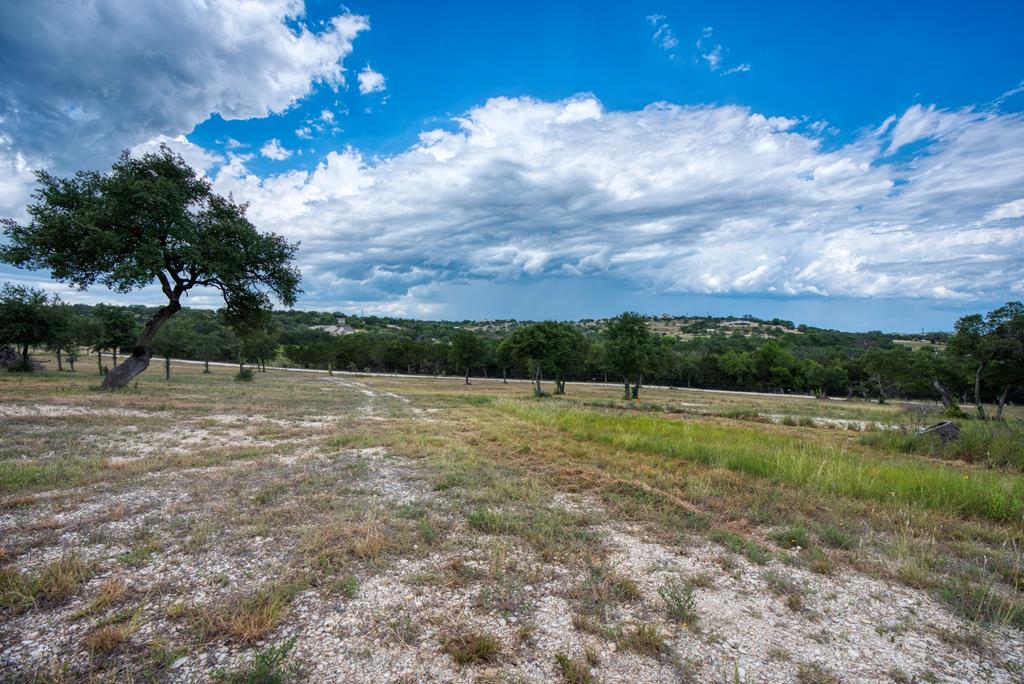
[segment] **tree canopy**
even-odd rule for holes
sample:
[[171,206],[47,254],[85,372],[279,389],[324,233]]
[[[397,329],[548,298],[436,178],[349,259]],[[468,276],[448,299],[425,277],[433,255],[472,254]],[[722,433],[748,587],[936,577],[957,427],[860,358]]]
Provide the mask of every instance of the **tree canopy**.
[[10,219],[2,219],[3,232],[11,243],[0,249],[0,259],[20,267],[50,270],[54,279],[84,289],[98,283],[122,294],[158,282],[168,302],[145,326],[130,357],[104,380],[104,388],[120,387],[148,366],[152,343],[161,325],[180,309],[182,296],[196,286],[214,288],[224,297],[226,318],[240,324],[271,307],[272,297],[291,307],[299,291],[300,272],[292,263],[298,245],[272,233],[260,233],[246,217],[246,206],[214,193],[208,180],[189,167],[182,158],[163,145],[159,151],[136,157],[124,152],[109,173],[82,171],[69,178],[60,178],[43,171],[37,172],[38,187],[28,208],[30,220],[25,226]]

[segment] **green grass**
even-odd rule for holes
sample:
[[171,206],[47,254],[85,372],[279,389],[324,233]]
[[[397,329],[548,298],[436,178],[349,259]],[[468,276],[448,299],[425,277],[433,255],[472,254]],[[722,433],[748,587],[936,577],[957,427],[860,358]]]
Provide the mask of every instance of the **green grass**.
[[960,439],[945,444],[935,435],[917,436],[913,430],[895,430],[867,433],[860,438],[861,443],[891,452],[926,455],[935,458],[981,463],[993,467],[1009,468],[1024,473],[1024,425],[1020,421],[1011,419],[1004,422],[984,422],[976,420],[956,421],[961,430]]
[[992,471],[965,471],[911,459],[879,458],[849,451],[830,442],[812,441],[758,429],[678,421],[649,415],[616,415],[508,400],[494,403],[501,410],[528,421],[560,429],[576,440],[593,442],[630,451],[690,460],[710,466],[737,471],[825,494],[911,505],[967,516],[976,516],[1002,522],[1020,522],[1024,517],[1024,476]]

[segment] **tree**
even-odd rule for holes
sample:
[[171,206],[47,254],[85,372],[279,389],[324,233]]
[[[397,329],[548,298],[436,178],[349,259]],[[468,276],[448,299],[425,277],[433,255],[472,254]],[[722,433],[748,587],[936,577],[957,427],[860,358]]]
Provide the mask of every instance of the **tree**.
[[469,375],[471,366],[479,362],[483,354],[484,348],[482,341],[476,334],[466,328],[461,328],[452,335],[450,352],[453,365],[465,369],[465,384],[470,385]]
[[509,347],[515,357],[524,362],[531,374],[531,379],[535,396],[539,397],[543,395],[541,384],[544,362],[547,357],[549,341],[543,328],[538,324],[516,328],[508,340]]
[[507,384],[507,371],[513,365],[515,357],[514,351],[509,338],[505,338],[498,343],[495,350],[495,360],[500,369],[501,367],[503,384]]
[[58,372],[63,370],[63,358],[66,352],[72,371],[77,355],[77,345],[78,316],[70,306],[59,302],[55,299],[49,311],[51,317],[50,330],[47,341],[47,348],[56,355]]
[[[637,312],[626,312],[609,321],[604,331],[606,356],[610,367],[623,378],[624,386],[624,400],[638,399],[643,377],[651,358],[652,337],[644,317]],[[631,392],[630,382],[634,384]]]
[[0,343],[10,343],[19,346],[21,351],[21,359],[20,366],[22,370],[31,370],[29,359],[29,347],[46,343],[51,340],[53,321],[50,307],[59,302],[56,296],[52,299],[41,289],[6,283],[0,290]]
[[[974,382],[974,398],[978,415],[983,420],[987,418],[982,399],[982,383],[987,370],[994,364],[1011,368],[1024,362],[1024,305],[1020,302],[1008,302],[1007,304],[990,312],[983,317],[979,314],[964,316],[957,321],[949,346],[953,352],[972,359],[975,365]],[[1007,394],[1015,381],[1016,373],[1007,373],[999,393],[997,415],[1001,417]]]
[[97,330],[99,334],[92,344],[99,352],[104,349],[111,350],[114,365],[117,366],[117,354],[119,350],[132,344],[136,337],[138,328],[136,320],[131,311],[123,307],[106,304],[98,304],[95,308],[95,314],[100,324]]
[[[266,329],[259,329],[251,332],[245,336],[244,341],[247,356],[256,361],[258,369],[265,373],[266,369],[266,360],[275,358],[278,350],[278,335]],[[329,354],[325,351],[321,351],[318,358],[325,358]]]
[[300,275],[292,263],[297,246],[272,233],[260,234],[245,216],[246,206],[213,193],[211,185],[165,145],[159,151],[134,158],[126,150],[108,173],[81,172],[70,178],[58,178],[42,170],[36,174],[39,186],[28,209],[30,222],[23,226],[10,219],[2,219],[3,231],[11,244],[0,249],[0,260],[22,267],[50,270],[55,279],[84,289],[98,283],[123,294],[158,281],[167,301],[146,324],[135,342],[131,356],[105,377],[103,389],[118,389],[147,368],[152,356],[152,343],[161,327],[181,308],[181,296],[198,286],[219,290],[231,320],[242,321],[271,306],[271,295],[290,307],[298,296]]
[[181,355],[192,343],[189,337],[189,331],[185,325],[176,325],[172,322],[162,327],[154,339],[152,346],[154,353],[164,357],[165,375],[166,380],[170,380],[171,357]]
[[560,323],[548,321],[539,324],[546,343],[546,348],[543,358],[544,366],[551,370],[555,384],[555,394],[565,394],[565,386],[566,378],[578,372],[585,362],[587,347],[586,340],[576,327],[568,323]]

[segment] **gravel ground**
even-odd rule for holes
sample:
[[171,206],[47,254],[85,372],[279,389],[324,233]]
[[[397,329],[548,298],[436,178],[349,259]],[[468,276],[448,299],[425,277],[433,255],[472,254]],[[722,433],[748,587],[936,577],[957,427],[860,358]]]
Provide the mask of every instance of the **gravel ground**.
[[[122,480],[4,500],[0,514],[3,562],[25,576],[73,553],[92,567],[91,576],[66,600],[5,613],[0,628],[0,681],[29,681],[47,674],[55,679],[117,681],[147,674],[162,682],[199,682],[246,665],[261,648],[294,640],[290,657],[308,682],[560,682],[564,670],[555,657],[563,656],[604,682],[925,682],[1024,682],[1024,639],[1018,630],[1000,627],[977,639],[956,638],[973,630],[924,592],[866,577],[847,568],[822,576],[777,559],[759,566],[703,540],[673,547],[652,539],[640,527],[612,519],[598,502],[571,493],[554,496],[546,506],[595,518],[590,531],[599,541],[602,568],[634,588],[596,613],[597,630],[581,621],[577,594],[592,572],[575,561],[546,558],[520,538],[481,533],[467,526],[465,502],[433,485],[428,466],[382,449],[313,446],[311,441],[335,423],[331,415],[295,420],[227,414],[196,418],[179,431],[126,432],[125,460],[237,446],[266,448],[260,457],[189,468],[161,470]],[[197,640],[194,626],[180,616],[286,580],[299,559],[311,555],[307,517],[337,515],[339,505],[381,547],[409,536],[399,551],[345,562],[359,589],[339,593],[314,584],[302,585],[272,628],[249,641],[217,635]],[[434,421],[428,410],[407,406],[408,399],[344,378],[321,378],[323,389],[359,393],[364,403],[354,419],[384,426],[384,405],[417,420]],[[455,634],[487,635],[496,639],[497,653],[475,662],[457,664],[446,645]],[[103,414],[81,406],[0,405],[3,418]],[[99,655],[86,641],[105,625],[132,625],[116,655]],[[665,586],[690,586],[693,618],[685,623],[667,617]],[[653,628],[665,642],[659,651],[645,654],[614,635],[640,626]],[[95,608],[96,597],[115,580],[124,591],[108,605]],[[261,436],[258,429],[269,425],[284,430],[284,438]],[[108,412],[111,416],[164,415],[136,410]],[[320,505],[319,488],[331,489],[335,498]],[[154,644],[170,645],[158,659]]]

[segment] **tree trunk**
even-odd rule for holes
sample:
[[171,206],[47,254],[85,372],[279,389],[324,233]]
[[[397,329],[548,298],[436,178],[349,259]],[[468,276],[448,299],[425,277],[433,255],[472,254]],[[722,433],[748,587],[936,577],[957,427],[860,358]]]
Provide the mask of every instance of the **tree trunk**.
[[466,368],[464,381],[465,379],[465,385],[470,385],[469,375],[470,371],[469,367],[467,366]]
[[165,356],[165,380],[170,380],[170,375],[171,361],[169,356]]
[[623,401],[629,401],[631,397],[630,388],[630,382],[628,376],[624,381],[624,394]]
[[69,354],[68,359],[71,373],[75,371],[74,365],[75,363],[75,355],[73,354]]
[[118,365],[117,358],[118,347],[116,345],[112,347],[112,362],[115,367]]
[[103,375],[102,354],[102,350],[97,348],[98,366],[98,371],[101,376]]
[[62,358],[62,353],[59,347],[56,349],[56,353],[57,367],[58,371],[63,371]]
[[23,343],[22,348],[22,364],[27,367],[28,363],[29,355],[29,346],[27,343]]
[[933,379],[933,387],[939,392],[942,403],[945,409],[949,410],[957,406],[956,402],[947,388],[936,379]]
[[995,416],[996,420],[1002,420],[1004,409],[1008,395],[1009,390],[1009,386],[1005,386],[998,397],[997,404],[997,411]]
[[159,310],[153,318],[148,321],[142,333],[136,341],[132,354],[120,365],[116,365],[116,347],[115,351],[115,366],[104,379],[100,389],[109,390],[118,389],[125,386],[134,378],[146,370],[152,357],[152,342],[163,324],[182,308],[180,303],[174,300]]
[[980,419],[985,420],[987,419],[986,413],[981,398],[981,377],[986,364],[982,362],[976,370],[974,388],[974,392],[976,408]]
[[328,365],[328,370],[329,376],[333,376],[333,364],[329,360]]
[[534,373],[534,388],[535,396],[539,397],[543,395],[541,384],[541,371],[539,363],[535,368]]
[[208,359],[204,359],[204,374],[208,374],[210,373],[209,366],[209,361]]
[[507,384],[507,369],[503,368],[502,371],[502,376],[503,384]]

